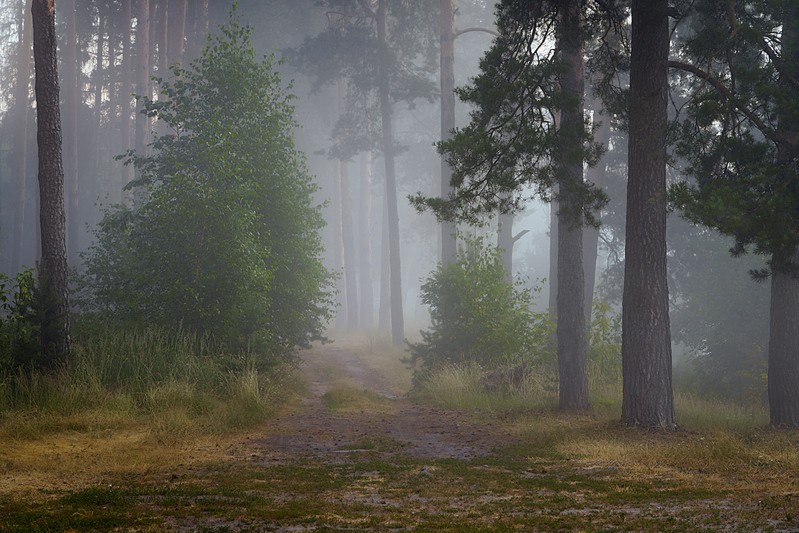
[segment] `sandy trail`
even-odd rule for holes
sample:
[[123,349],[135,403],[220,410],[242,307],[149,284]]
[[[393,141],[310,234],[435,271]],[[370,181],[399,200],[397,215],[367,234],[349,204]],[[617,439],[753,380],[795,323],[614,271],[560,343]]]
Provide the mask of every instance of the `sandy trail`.
[[[508,444],[510,436],[496,424],[476,424],[463,415],[453,412],[415,404],[393,390],[383,375],[370,366],[363,356],[355,351],[329,344],[317,350],[312,357],[307,357],[304,372],[310,384],[311,397],[305,399],[301,408],[274,421],[269,436],[254,441],[258,455],[266,462],[283,462],[293,460],[322,460],[328,462],[355,461],[361,453],[378,454],[380,458],[401,455],[419,458],[442,459],[449,458],[466,459],[489,455],[498,443]],[[343,378],[358,387],[386,399],[386,409],[355,411],[332,411],[324,405],[323,396]]]

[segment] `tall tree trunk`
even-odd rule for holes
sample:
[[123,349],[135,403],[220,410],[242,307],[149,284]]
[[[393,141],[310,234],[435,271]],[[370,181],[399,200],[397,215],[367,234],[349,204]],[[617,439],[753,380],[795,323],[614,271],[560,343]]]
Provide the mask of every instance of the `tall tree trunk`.
[[[137,78],[136,93],[140,96],[150,96],[150,59],[151,55],[150,42],[150,0],[137,0],[137,32],[136,36],[137,46]],[[146,155],[147,145],[147,134],[150,127],[150,122],[148,117],[141,113],[137,113],[135,124],[135,152],[140,156]],[[134,194],[134,206],[140,207],[146,199],[146,195],[140,186]]]
[[558,216],[559,208],[557,199],[558,193],[558,189],[556,184],[553,191],[553,198],[550,204],[550,221],[549,244],[549,280],[548,278],[549,289],[548,308],[550,315],[554,318],[557,313],[558,271]]
[[384,196],[383,207],[383,213],[381,229],[380,262],[381,267],[380,280],[380,296],[378,316],[378,328],[380,332],[385,332],[390,330],[390,318],[391,314],[390,293],[390,268],[389,247],[388,212],[386,200]]
[[341,213],[342,232],[346,302],[347,308],[347,329],[351,331],[357,330],[359,324],[357,278],[357,272],[353,220],[349,166],[347,161],[339,160],[340,177]]
[[[773,274],[771,289],[771,304],[768,359],[768,390],[771,424],[775,427],[799,428],[799,278],[795,269],[799,263],[799,252],[795,251],[792,258],[772,258]],[[797,93],[792,84],[799,78],[799,4],[794,2],[786,4],[783,15],[782,50],[782,70],[779,83],[783,91]],[[779,109],[778,132],[783,141],[778,148],[777,155],[780,166],[790,173],[793,158],[799,149],[799,111],[796,106],[785,103]],[[797,179],[794,169],[794,175],[785,179]]]
[[[592,313],[597,266],[599,239],[600,233],[598,228],[586,225],[583,229],[583,263],[585,283],[584,300],[586,323],[586,328],[589,334],[588,342],[590,345],[590,330],[592,319]],[[605,149],[609,148],[610,132],[610,118],[601,114],[602,104],[598,98],[593,100],[594,122],[600,123],[594,134],[594,141]],[[587,180],[603,191],[607,188],[607,180],[606,165],[604,160],[600,160],[596,165],[587,170]],[[598,222],[602,214],[598,211],[593,214]]]
[[170,63],[182,63],[183,58],[186,29],[187,9],[187,0],[172,0],[170,3],[170,26],[169,59]]
[[80,189],[79,185],[78,138],[78,111],[81,104],[78,83],[78,73],[76,13],[76,0],[64,0],[64,9],[60,11],[65,16],[65,31],[63,67],[65,113],[64,118],[64,127],[65,137],[64,150],[65,176],[68,194],[67,222],[68,226],[67,247],[69,261],[76,261],[79,250],[80,219],[79,214],[79,197]]
[[666,261],[666,133],[668,86],[666,63],[669,49],[668,0],[632,0],[632,44],[630,93],[627,204],[622,348],[623,374],[622,421],[629,425],[667,429],[676,429],[672,391],[672,363]]
[[66,223],[64,207],[64,173],[62,163],[62,144],[55,25],[55,7],[52,0],[33,0],[32,5],[37,121],[37,136],[39,160],[40,218],[42,253],[40,280],[44,311],[41,330],[43,351],[51,368],[61,364],[68,358],[70,350],[70,332],[66,243]]
[[[92,182],[92,197],[96,199],[101,196],[101,179],[102,173],[100,169],[101,163],[101,147],[104,143],[102,136],[102,99],[104,90],[105,34],[105,15],[102,9],[98,4],[97,44],[96,51],[96,63],[94,73],[94,92],[93,99],[94,121],[94,140],[92,148],[92,167],[93,171]],[[89,222],[92,226],[96,223],[96,212],[92,209],[92,216]]]
[[509,283],[513,282],[513,249],[514,245],[513,228],[514,215],[511,213],[500,213],[498,216],[497,239],[497,245],[499,249],[505,272],[505,281]]
[[374,328],[374,316],[373,312],[374,302],[371,271],[372,267],[371,227],[372,185],[372,159],[371,152],[367,152],[361,156],[361,182],[360,191],[362,199],[360,203],[361,208],[359,224],[360,258],[359,272],[360,282],[360,325],[362,330],[369,331]]
[[[454,41],[454,10],[453,0],[440,0],[440,78],[441,100],[441,142],[450,140],[455,124]],[[456,224],[442,220],[441,225],[441,261],[444,266],[455,262],[457,253],[456,232]],[[441,154],[441,178],[440,193],[442,198],[446,198],[450,195],[452,171],[445,154]]]
[[14,161],[13,176],[17,185],[11,269],[17,272],[24,263],[25,225],[28,171],[27,164],[28,129],[31,58],[31,49],[32,27],[30,12],[30,0],[23,8],[19,46],[17,61],[17,76],[15,90],[15,105],[17,116],[14,141]]
[[336,174],[334,178],[331,208],[333,213],[332,220],[332,232],[333,248],[334,270],[337,274],[336,285],[336,294],[337,298],[336,305],[336,317],[335,326],[337,330],[344,330],[346,326],[346,283],[343,277],[344,273],[343,233],[342,230],[342,210],[341,205],[342,201],[341,186],[341,167],[337,163],[336,168]]
[[158,11],[158,36],[157,40],[158,56],[158,76],[166,79],[170,61],[168,49],[169,47],[169,30],[172,22],[169,17],[170,13],[170,4],[169,0],[160,0],[155,4]]
[[[132,16],[132,0],[122,0],[122,11],[121,15],[122,29],[122,72],[120,84],[120,129],[121,133],[120,144],[123,152],[133,148],[131,141],[132,120],[131,105],[133,89],[132,72],[134,71],[132,57],[132,32],[131,28]],[[120,170],[119,181],[114,185],[114,202],[122,203],[128,195],[122,190],[132,179],[132,167],[125,166]]]
[[398,205],[394,155],[395,153],[393,136],[392,115],[392,109],[390,99],[388,66],[390,62],[386,31],[386,20],[387,0],[379,0],[377,14],[377,34],[381,49],[381,60],[378,68],[379,84],[379,93],[382,127],[382,141],[386,172],[386,190],[389,238],[390,277],[391,301],[391,317],[392,343],[396,346],[401,346],[404,342],[404,321],[402,299],[400,245]]
[[582,12],[580,1],[572,0],[563,11],[559,26],[559,44],[565,68],[560,77],[560,86],[566,100],[577,103],[561,110],[561,133],[562,151],[558,155],[560,171],[560,212],[558,218],[558,263],[557,322],[556,326],[559,375],[559,407],[563,410],[584,410],[590,408],[585,368],[586,336],[584,309],[584,277],[582,261],[582,232],[578,191],[583,186],[583,160],[573,154],[579,154],[584,132],[583,104],[584,82]]

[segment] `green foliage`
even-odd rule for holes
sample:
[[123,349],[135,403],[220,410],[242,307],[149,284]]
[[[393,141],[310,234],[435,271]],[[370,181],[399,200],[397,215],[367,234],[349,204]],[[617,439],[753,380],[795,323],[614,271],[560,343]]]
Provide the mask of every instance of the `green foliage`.
[[[799,206],[797,202],[799,146],[796,141],[799,102],[799,50],[796,27],[799,22],[799,10],[793,2],[756,1],[741,5],[728,5],[708,0],[694,2],[688,21],[691,25],[679,52],[684,61],[700,67],[701,73],[685,74],[683,80],[688,99],[674,131],[679,155],[688,161],[687,173],[696,179],[694,183],[681,182],[671,189],[672,200],[692,222],[707,225],[735,238],[734,255],[750,252],[769,256],[769,267],[785,268],[799,242],[795,229],[799,220]],[[767,267],[752,272],[758,277],[768,275]]]
[[531,311],[534,297],[532,290],[507,283],[500,255],[496,249],[486,247],[478,240],[472,240],[456,262],[447,266],[440,265],[421,287],[422,301],[429,307],[432,324],[429,330],[421,332],[422,342],[410,345],[411,360],[417,368],[417,376],[446,365],[473,361],[484,367],[498,367],[552,360],[553,356],[550,345],[554,327],[549,314]]
[[12,279],[0,272],[0,378],[20,370],[30,370],[39,367],[46,362],[42,353],[40,332],[41,316],[40,296],[34,270],[28,269],[22,271]]
[[156,102],[142,96],[145,114],[159,119],[159,131],[167,131],[152,143],[152,155],[128,153],[128,161],[137,168],[137,178],[131,185],[135,197],[145,199],[134,209],[119,206],[106,214],[97,231],[97,241],[86,255],[86,283],[94,309],[126,321],[158,325],[211,335],[231,351],[252,346],[268,360],[288,357],[296,348],[320,337],[331,310],[330,276],[321,263],[322,246],[318,232],[324,225],[319,208],[311,203],[316,188],[306,169],[303,156],[294,148],[292,96],[284,90],[270,60],[258,61],[250,41],[250,29],[239,25],[231,14],[231,20],[211,37],[201,56],[186,69],[174,66],[172,80],[160,80],[160,98]]

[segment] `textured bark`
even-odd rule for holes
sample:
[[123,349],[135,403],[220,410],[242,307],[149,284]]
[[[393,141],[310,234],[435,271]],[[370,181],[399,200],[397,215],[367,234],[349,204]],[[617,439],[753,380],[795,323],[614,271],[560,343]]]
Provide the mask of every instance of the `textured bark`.
[[558,215],[558,243],[557,266],[558,275],[556,336],[559,373],[559,407],[563,410],[584,410],[590,408],[585,370],[586,334],[584,310],[584,277],[582,261],[582,232],[581,221],[577,215],[580,211],[579,198],[577,192],[583,181],[583,160],[573,155],[579,153],[584,131],[583,110],[584,76],[582,14],[581,1],[571,0],[563,10],[560,22],[558,39],[565,70],[560,76],[560,85],[565,97],[580,104],[564,107],[561,111],[562,150],[558,154],[560,173],[560,211]]
[[[768,392],[771,424],[776,427],[799,428],[799,311],[799,281],[790,270],[774,270],[771,286],[771,309],[769,335],[768,381]],[[794,259],[799,260],[799,255]]]
[[[136,94],[140,96],[150,95],[150,58],[151,54],[150,43],[150,0],[137,0],[137,31],[136,35],[137,49]],[[140,156],[146,155],[147,135],[150,128],[150,122],[148,117],[141,113],[137,113],[135,124],[135,152]],[[137,208],[144,203],[145,197],[141,187],[138,187],[134,197],[134,204]]]
[[[799,273],[795,270],[799,262],[799,252],[795,252],[792,258],[773,258],[772,263],[774,269],[771,288],[771,305],[768,360],[768,390],[771,425],[777,427],[799,428]],[[785,9],[783,16],[782,50],[783,70],[779,84],[783,90],[796,92],[791,83],[799,77],[799,3],[790,3]],[[778,134],[784,141],[778,148],[777,155],[780,165],[790,173],[792,155],[797,153],[799,141],[799,111],[793,106],[783,105],[779,110]],[[785,179],[798,179],[796,174]]]
[[64,55],[63,59],[64,99],[65,108],[64,119],[64,165],[68,204],[67,215],[68,228],[67,245],[69,261],[76,261],[79,250],[80,218],[79,194],[80,190],[79,184],[78,137],[78,111],[80,104],[78,81],[79,68],[77,54],[77,44],[76,9],[75,0],[64,0],[64,9],[58,12],[64,14],[65,24]]
[[[440,78],[441,100],[441,141],[450,141],[455,125],[454,38],[454,17],[455,9],[452,0],[440,0]],[[456,224],[442,220],[441,227],[441,262],[445,265],[455,262],[457,253],[456,232]],[[446,159],[446,155],[442,154],[440,176],[441,176],[440,193],[442,198],[450,197],[452,170]]]
[[13,271],[18,271],[25,261],[25,227],[28,173],[27,162],[28,131],[31,55],[32,24],[30,16],[30,0],[23,9],[17,64],[17,75],[14,96],[17,118],[14,141],[14,157],[13,178],[16,183],[16,199],[11,267]]
[[42,320],[42,345],[49,364],[54,367],[62,363],[68,358],[70,350],[70,335],[66,241],[66,224],[64,206],[64,173],[62,163],[62,143],[55,27],[55,6],[53,0],[33,0],[32,4],[37,120],[37,136],[39,160],[40,218],[42,253],[40,269],[40,282],[44,308]]
[[374,315],[373,311],[374,301],[372,282],[372,248],[371,244],[372,190],[372,152],[366,152],[361,159],[361,213],[359,227],[360,255],[359,275],[360,281],[360,325],[363,330],[368,331],[374,327]]
[[634,0],[632,6],[632,36],[627,203],[622,349],[623,369],[623,390],[622,421],[630,425],[667,429],[675,429],[672,387],[672,364],[666,264],[666,175],[667,61],[669,43],[668,4],[666,0]]
[[401,282],[401,268],[398,206],[392,119],[392,110],[389,91],[388,54],[388,47],[386,31],[386,10],[387,0],[379,0],[377,14],[377,29],[378,39],[381,49],[382,60],[379,66],[379,94],[382,129],[382,142],[386,173],[386,192],[389,236],[388,240],[389,248],[391,308],[391,324],[392,342],[396,347],[404,344],[404,323]]

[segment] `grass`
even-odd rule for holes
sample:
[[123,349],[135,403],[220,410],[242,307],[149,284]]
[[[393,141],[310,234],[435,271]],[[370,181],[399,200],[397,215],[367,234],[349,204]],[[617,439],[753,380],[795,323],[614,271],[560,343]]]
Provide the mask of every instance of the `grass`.
[[[381,435],[363,435],[339,448],[352,453],[274,461],[259,455],[259,447],[242,434],[224,433],[212,419],[250,410],[256,415],[243,415],[242,426],[265,432],[264,426],[248,426],[274,410],[279,384],[251,372],[221,374],[209,391],[175,375],[139,393],[117,391],[94,404],[83,399],[50,416],[60,429],[36,429],[37,419],[22,401],[5,415],[0,425],[22,427],[27,416],[34,425],[29,436],[0,435],[0,531],[164,531],[259,531],[271,529],[473,531],[477,530],[574,531],[799,530],[799,434],[766,429],[763,408],[735,406],[686,394],[677,394],[677,417],[685,430],[674,433],[648,432],[619,425],[619,390],[610,379],[593,390],[591,415],[565,415],[555,411],[555,392],[534,378],[521,389],[485,393],[477,369],[452,367],[438,375],[413,397],[413,401],[471,413],[470,423],[501,428],[496,454],[472,459],[440,459],[403,456],[400,443]],[[332,385],[323,400],[336,419],[359,420],[367,416],[391,417],[390,401],[347,380],[345,371],[331,359],[318,366]],[[371,340],[353,339],[351,348],[368,357],[368,369],[381,373],[399,395],[408,390],[410,376],[396,351]],[[200,420],[209,425],[206,433],[191,428]],[[192,400],[194,392],[206,390],[204,399]],[[325,346],[311,356],[324,359]],[[341,341],[333,347],[351,349]],[[233,411],[224,416],[224,404]]]

